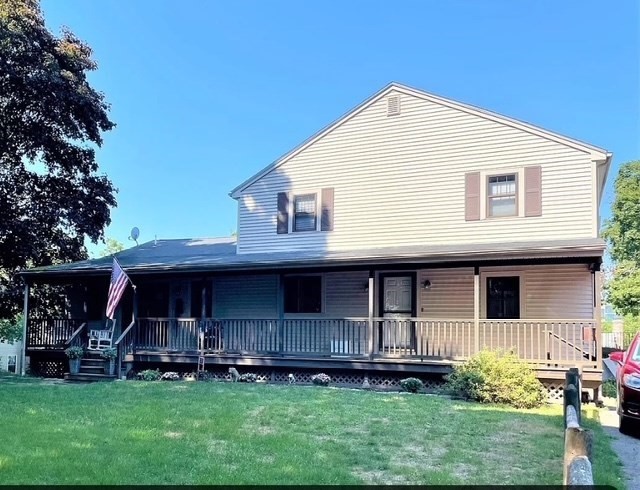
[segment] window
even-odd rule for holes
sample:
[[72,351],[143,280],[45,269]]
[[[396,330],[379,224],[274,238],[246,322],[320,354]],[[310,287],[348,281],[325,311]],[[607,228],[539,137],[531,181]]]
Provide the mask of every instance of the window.
[[316,205],[316,194],[306,194],[304,195],[299,195],[294,197],[294,215],[293,230],[294,232],[307,231],[315,231],[317,226]]
[[284,313],[321,313],[322,309],[322,289],[321,276],[293,276],[284,278]]
[[487,199],[487,216],[494,217],[513,216],[517,215],[517,183],[516,174],[509,174],[505,175],[491,176],[488,178]]
[[16,373],[17,361],[17,356],[13,355],[12,356],[8,356],[7,370],[11,373]]
[[512,277],[487,277],[487,304],[486,313],[487,319],[520,319],[520,311],[519,276]]

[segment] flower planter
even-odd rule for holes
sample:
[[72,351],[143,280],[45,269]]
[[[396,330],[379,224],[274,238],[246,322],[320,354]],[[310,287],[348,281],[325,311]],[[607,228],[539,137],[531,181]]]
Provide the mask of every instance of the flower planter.
[[69,359],[69,362],[70,374],[78,374],[80,370],[81,359]]
[[115,359],[106,359],[104,363],[104,374],[110,376],[114,376],[115,374]]

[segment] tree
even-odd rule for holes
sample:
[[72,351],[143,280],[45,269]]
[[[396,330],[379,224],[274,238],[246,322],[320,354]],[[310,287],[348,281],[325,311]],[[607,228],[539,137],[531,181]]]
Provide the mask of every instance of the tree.
[[615,198],[612,209],[612,216],[606,223],[603,231],[603,235],[609,244],[609,251],[614,263],[611,277],[606,286],[607,298],[618,314],[635,316],[640,315],[640,161],[631,161],[622,166],[615,182]]
[[23,316],[20,314],[13,319],[9,320],[0,320],[0,342],[6,342],[13,343],[18,340],[21,340],[22,336],[23,324]]
[[116,205],[114,187],[107,177],[98,173],[95,150],[102,145],[102,133],[115,127],[108,117],[109,107],[103,94],[93,89],[87,81],[87,73],[97,69],[90,47],[65,28],[58,38],[46,28],[38,0],[0,0],[0,318],[12,318],[20,308],[21,286],[15,274],[21,268],[47,265],[86,258],[85,237],[95,243],[103,237],[103,230],[110,222],[110,208]]
[[106,238],[104,241],[105,247],[100,253],[100,257],[110,256],[115,254],[125,249],[124,244],[117,240],[112,238]]

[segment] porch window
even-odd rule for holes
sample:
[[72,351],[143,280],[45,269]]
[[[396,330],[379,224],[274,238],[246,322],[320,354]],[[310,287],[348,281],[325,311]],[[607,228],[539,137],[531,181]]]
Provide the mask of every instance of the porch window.
[[517,215],[517,183],[516,174],[507,174],[488,177],[487,199],[487,215],[491,217],[496,217],[513,216]]
[[487,300],[487,319],[520,319],[520,299],[519,276],[512,277],[487,277],[487,292],[486,296]]
[[306,194],[304,195],[299,195],[294,197],[294,214],[293,231],[295,232],[308,231],[315,231],[317,228],[316,201],[316,194]]
[[293,276],[284,278],[284,313],[320,313],[322,310],[322,285],[321,276]]

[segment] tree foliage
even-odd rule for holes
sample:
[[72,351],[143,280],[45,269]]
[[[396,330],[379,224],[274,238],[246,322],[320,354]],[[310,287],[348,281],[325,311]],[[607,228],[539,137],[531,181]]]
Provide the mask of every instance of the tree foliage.
[[21,340],[23,331],[23,317],[21,314],[9,320],[0,320],[0,342],[6,342],[13,343],[18,340]]
[[98,257],[104,257],[113,255],[125,249],[125,245],[121,242],[113,238],[108,237],[104,239],[105,247],[98,252]]
[[620,170],[615,182],[615,197],[612,209],[612,216],[606,223],[602,234],[608,241],[610,255],[614,261],[614,265],[611,276],[606,285],[607,298],[617,313],[625,315],[640,315],[640,161],[632,161],[623,165]]
[[103,235],[103,230],[110,222],[110,208],[116,205],[114,187],[107,177],[99,173],[94,150],[102,144],[102,133],[115,127],[108,117],[108,107],[103,94],[91,88],[86,75],[97,68],[90,47],[65,28],[59,37],[47,30],[38,0],[0,0],[0,318],[11,318],[20,308],[20,285],[14,273],[21,268],[46,265],[86,258],[85,237],[96,243]]

